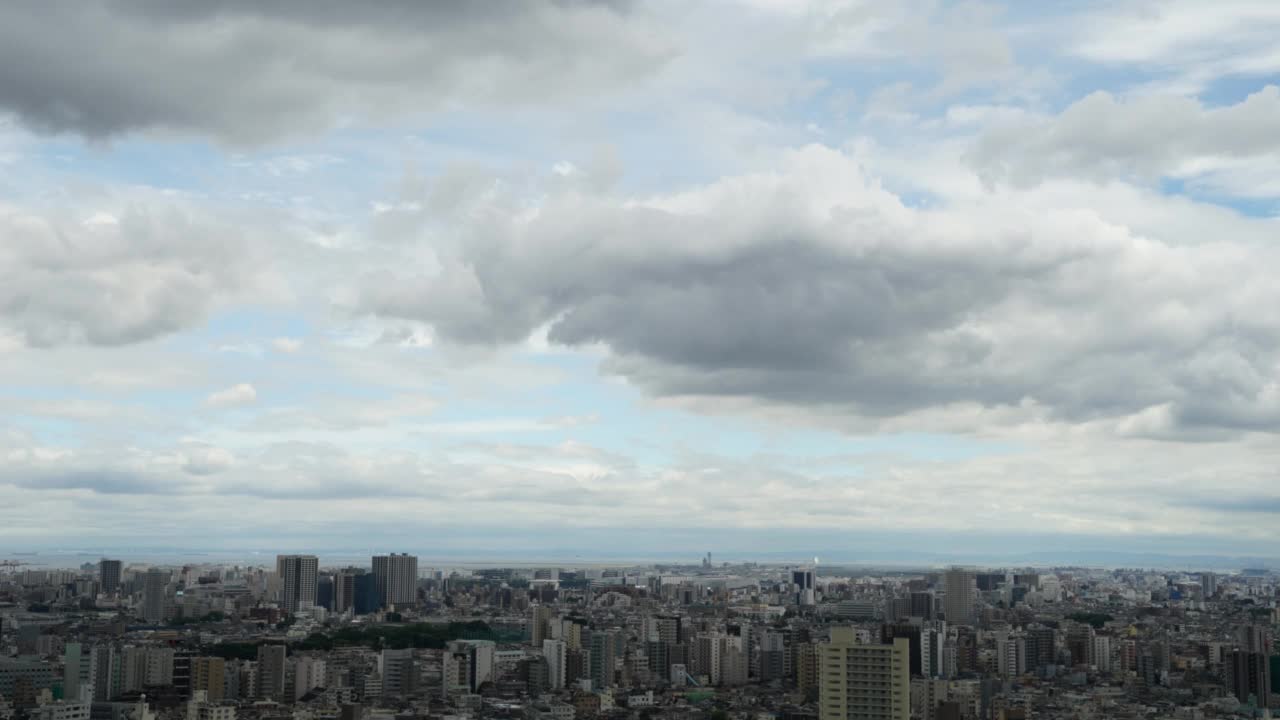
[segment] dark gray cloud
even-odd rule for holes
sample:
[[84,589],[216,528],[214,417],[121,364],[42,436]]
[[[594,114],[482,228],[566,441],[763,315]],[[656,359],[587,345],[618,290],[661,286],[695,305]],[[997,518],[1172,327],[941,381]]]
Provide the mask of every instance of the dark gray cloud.
[[86,2],[18,3],[0,8],[0,108],[12,111],[29,127],[45,132],[70,132],[94,138],[151,130],[208,135],[233,143],[255,143],[295,133],[325,129],[345,117],[377,118],[391,114],[473,105],[541,103],[571,94],[605,91],[648,74],[672,53],[653,27],[634,18],[628,3],[501,0],[481,3],[425,2],[351,3],[337,2],[137,2],[90,0]]
[[1016,210],[919,212],[858,177],[853,161],[833,151],[814,147],[794,155],[783,174],[729,179],[685,195],[648,202],[626,202],[573,195],[550,200],[535,217],[487,218],[468,228],[458,247],[445,250],[440,276],[385,273],[367,279],[363,303],[370,312],[431,322],[444,339],[465,343],[517,342],[547,323],[551,341],[572,346],[603,344],[611,351],[605,366],[659,396],[694,396],[845,409],[853,415],[883,417],[957,403],[994,407],[1032,404],[1069,421],[1142,417],[1125,427],[1133,434],[1157,437],[1182,429],[1280,430],[1280,323],[1255,309],[1280,304],[1280,292],[1261,269],[1280,261],[1276,249],[1226,243],[1191,247],[1163,244],[1074,211],[1038,216]]

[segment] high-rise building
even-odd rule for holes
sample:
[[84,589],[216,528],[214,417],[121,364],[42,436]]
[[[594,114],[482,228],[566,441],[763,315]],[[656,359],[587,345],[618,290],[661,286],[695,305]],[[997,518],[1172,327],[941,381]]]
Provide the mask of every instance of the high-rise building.
[[121,671],[121,657],[114,646],[107,644],[102,644],[94,647],[91,653],[91,681],[93,685],[93,702],[107,702],[120,693]]
[[204,692],[208,702],[220,702],[226,699],[226,677],[227,673],[226,662],[222,657],[196,657],[191,660],[191,683],[193,692]]
[[286,661],[286,646],[278,644],[263,644],[258,646],[256,667],[257,681],[257,697],[264,699],[280,702],[285,701]]
[[1237,646],[1244,651],[1270,654],[1272,649],[1269,628],[1259,625],[1247,624],[1237,626],[1235,630],[1235,641]]
[[716,632],[703,632],[697,634],[693,639],[688,666],[692,675],[706,678],[706,682],[713,685],[719,684],[721,680],[721,651],[723,647],[721,640],[723,636]]
[[761,634],[759,645],[759,679],[764,682],[785,678],[787,650],[785,633],[772,629],[766,629]]
[[122,562],[119,560],[104,559],[99,562],[99,576],[101,591],[108,594],[117,592],[120,585],[122,569]]
[[545,639],[542,644],[542,652],[548,666],[547,685],[551,690],[559,690],[564,689],[566,685],[567,653],[568,649],[566,643],[562,640]]
[[153,568],[148,570],[144,576],[142,616],[146,622],[156,624],[163,622],[166,616],[166,603],[167,587],[169,580],[169,572],[159,569]]
[[927,591],[916,591],[911,593],[910,598],[910,616],[922,618],[926,620],[932,620],[934,616],[934,593]]
[[833,627],[830,641],[819,645],[819,719],[824,720],[845,720],[879,718],[887,720],[909,720],[911,716],[909,663],[910,643],[906,637],[895,638],[892,644],[859,644],[853,627]]
[[816,601],[815,595],[816,591],[816,571],[812,569],[792,570],[792,585],[795,596],[795,604],[800,605],[813,605]]
[[1024,636],[1018,635],[1007,635],[997,640],[997,668],[1000,675],[1004,677],[1016,677],[1026,672],[1026,641]]
[[481,686],[494,681],[496,642],[484,640],[456,640],[449,643],[443,659],[446,691],[453,685],[464,687],[471,692],[476,692]]
[[171,647],[147,646],[126,646],[121,654],[120,669],[120,692],[142,691],[150,687],[169,686],[173,684],[175,650]]
[[615,686],[614,676],[616,665],[617,645],[618,639],[616,633],[609,631],[592,632],[590,650],[590,676],[593,690],[603,690]]
[[749,665],[746,652],[742,647],[741,637],[725,637],[721,639],[722,645],[720,654],[721,662],[721,672],[720,683],[725,686],[738,686],[745,685],[749,678]]
[[1026,666],[1028,671],[1037,671],[1045,666],[1055,664],[1056,660],[1056,634],[1054,629],[1042,626],[1038,626],[1027,629],[1025,642],[1026,654]]
[[94,693],[93,677],[92,648],[77,642],[70,642],[65,644],[64,653],[64,665],[63,692],[66,699],[75,702],[92,702]]
[[366,615],[378,611],[382,605],[379,593],[377,579],[372,573],[364,573],[352,575],[352,608],[355,615]]
[[292,679],[291,688],[293,700],[297,701],[316,689],[325,686],[327,662],[319,656],[303,656],[292,659],[289,675]]
[[176,650],[173,659],[173,676],[172,685],[177,693],[185,697],[190,697],[193,689],[193,662],[196,657],[193,651],[187,650]]
[[417,670],[413,651],[410,647],[403,649],[384,649],[379,656],[379,669],[383,682],[383,696],[389,698],[402,698],[411,695],[416,689]]
[[334,605],[334,590],[335,584],[333,575],[324,574],[319,576],[317,582],[316,605],[332,612]]
[[353,567],[336,572],[333,579],[333,594],[332,611],[340,614],[354,608],[355,577],[363,572]]
[[299,609],[314,606],[317,598],[318,570],[318,559],[313,555],[278,555],[277,560],[277,574],[279,579],[281,608],[288,613],[296,613]]
[[533,606],[530,612],[530,639],[532,645],[536,648],[542,647],[544,640],[549,638],[550,624],[554,614],[551,607],[543,605]]
[[904,637],[908,639],[910,647],[910,656],[909,669],[912,676],[923,676],[923,660],[922,641],[923,627],[917,624],[907,623],[893,623],[882,625],[880,642],[888,644],[893,642],[895,638]]
[[386,556],[373,556],[372,561],[372,568],[379,592],[382,605],[386,607],[410,605],[416,603],[416,594],[418,571],[418,560],[415,556],[394,553]]
[[1215,574],[1211,572],[1204,572],[1200,574],[1200,581],[1203,599],[1209,599],[1215,596],[1217,592],[1217,579]]
[[1268,654],[1237,648],[1230,653],[1227,669],[1227,688],[1241,703],[1250,704],[1257,708],[1267,708],[1271,706],[1272,693]]
[[961,568],[951,568],[945,574],[944,582],[945,586],[944,609],[946,619],[949,624],[960,624],[971,625],[975,622],[974,601],[976,590],[976,575],[973,570]]

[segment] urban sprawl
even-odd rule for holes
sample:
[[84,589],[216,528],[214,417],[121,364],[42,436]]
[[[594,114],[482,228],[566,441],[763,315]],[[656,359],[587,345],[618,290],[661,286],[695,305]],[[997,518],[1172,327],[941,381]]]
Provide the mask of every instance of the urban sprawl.
[[425,568],[410,554],[375,555],[367,567],[327,567],[316,555],[279,555],[273,567],[196,564],[164,567],[111,559],[63,571],[12,560],[0,563],[0,720],[309,720],[662,718],[959,720],[1088,719],[1179,719],[1270,717],[1280,665],[1274,650],[1278,578],[1265,568],[1227,573],[1069,568],[892,570],[806,565],[714,563],[710,554],[693,564],[525,568]]

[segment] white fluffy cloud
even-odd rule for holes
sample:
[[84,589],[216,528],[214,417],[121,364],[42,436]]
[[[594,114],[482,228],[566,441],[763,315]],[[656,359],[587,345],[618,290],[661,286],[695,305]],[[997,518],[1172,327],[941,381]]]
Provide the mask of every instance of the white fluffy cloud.
[[243,294],[265,289],[265,272],[257,249],[263,238],[260,221],[236,212],[223,213],[186,198],[148,190],[131,190],[115,194],[107,193],[81,203],[55,207],[0,204],[0,278],[0,326],[6,326],[29,345],[42,347],[64,344],[120,345],[144,341],[202,324],[211,310]]
[[972,152],[972,160],[986,178],[1027,185],[1055,175],[1103,179],[1136,177],[1150,182],[1166,176],[1188,178],[1223,170],[1235,171],[1239,160],[1260,160],[1273,169],[1280,163],[1280,89],[1271,84],[1234,105],[1210,109],[1194,98],[1169,95],[1146,95],[1121,101],[1107,92],[1093,93],[1071,105],[1059,115],[987,130]]
[[228,408],[251,404],[257,400],[257,391],[251,384],[241,383],[210,394],[206,399],[206,403],[209,407],[218,408]]

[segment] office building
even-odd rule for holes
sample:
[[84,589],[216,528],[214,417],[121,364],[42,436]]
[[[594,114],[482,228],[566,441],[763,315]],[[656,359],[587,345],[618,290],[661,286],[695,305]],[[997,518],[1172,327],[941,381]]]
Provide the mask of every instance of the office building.
[[309,608],[316,604],[318,581],[318,559],[313,555],[278,555],[277,560],[277,574],[280,585],[280,606],[287,613],[292,614],[303,608]]
[[152,568],[144,574],[142,616],[145,621],[152,624],[158,624],[164,622],[166,615],[167,588],[170,576],[168,571]]
[[380,600],[383,607],[405,606],[415,604],[418,572],[418,561],[415,556],[394,553],[386,556],[373,556],[372,561],[373,574],[376,579]]
[[1257,708],[1267,708],[1271,706],[1272,698],[1271,680],[1268,655],[1264,653],[1238,648],[1231,651],[1228,660],[1226,677],[1228,690],[1243,704],[1247,704]]
[[951,568],[944,575],[944,611],[947,622],[951,624],[973,625],[976,619],[974,605],[976,590],[976,574],[972,570],[960,568]]
[[807,606],[816,604],[816,571],[812,569],[792,570],[792,586],[795,597],[795,604]]
[[933,593],[928,591],[915,591],[910,594],[910,616],[930,620],[934,618],[935,597]]
[[364,570],[359,568],[349,567],[336,572],[333,577],[333,598],[331,610],[337,613],[344,613],[355,608],[355,581],[358,576],[366,574]]
[[857,642],[857,636],[852,627],[833,627],[831,631],[831,640],[819,645],[819,720],[911,720],[910,690],[910,643],[906,637],[896,637],[892,644],[863,644]]
[[120,585],[122,569],[122,564],[121,560],[102,559],[99,564],[99,578],[101,590],[104,594],[113,594],[117,592]]
[[1215,574],[1211,572],[1205,572],[1200,574],[1200,582],[1203,599],[1210,599],[1217,595],[1217,578]]
[[377,578],[371,573],[364,573],[353,576],[352,580],[353,596],[352,594],[353,612],[357,615],[365,615],[377,612],[383,606],[378,588]]

